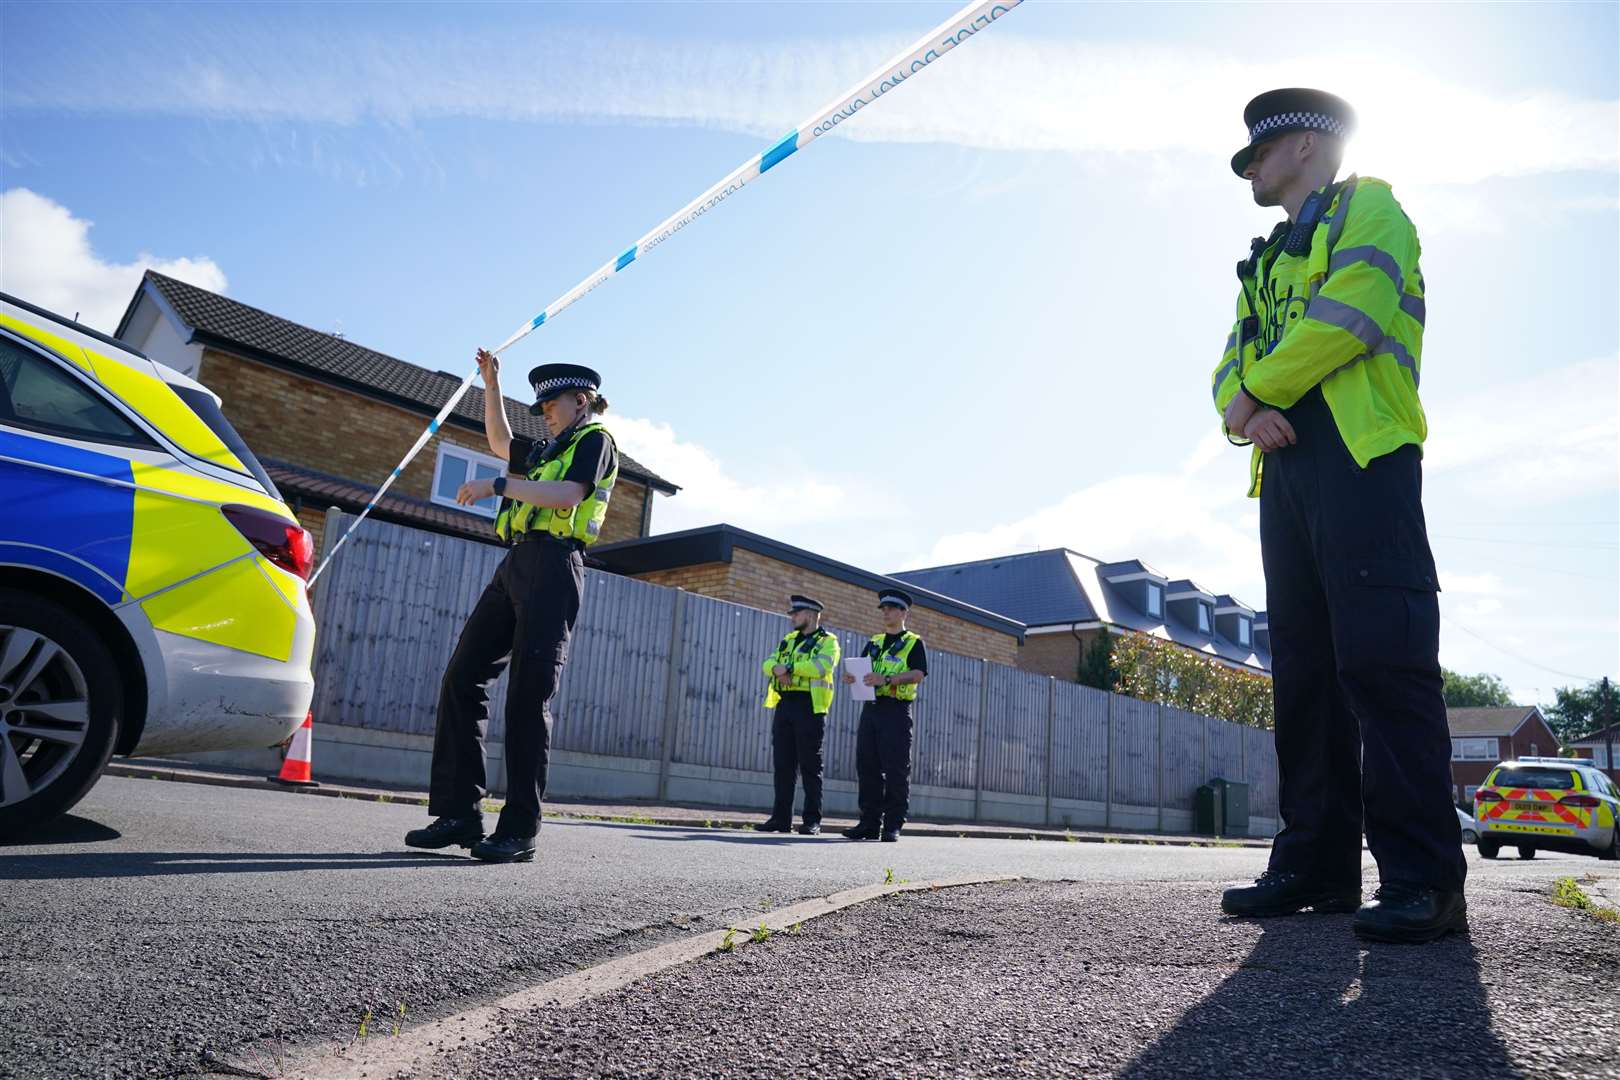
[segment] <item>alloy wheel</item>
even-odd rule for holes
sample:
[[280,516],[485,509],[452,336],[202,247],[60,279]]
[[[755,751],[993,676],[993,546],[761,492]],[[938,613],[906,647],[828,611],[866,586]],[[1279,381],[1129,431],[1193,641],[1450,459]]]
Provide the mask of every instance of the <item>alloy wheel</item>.
[[70,766],[84,744],[90,725],[89,696],[84,672],[69,653],[49,637],[29,628],[0,625],[0,806],[12,805],[48,787]]

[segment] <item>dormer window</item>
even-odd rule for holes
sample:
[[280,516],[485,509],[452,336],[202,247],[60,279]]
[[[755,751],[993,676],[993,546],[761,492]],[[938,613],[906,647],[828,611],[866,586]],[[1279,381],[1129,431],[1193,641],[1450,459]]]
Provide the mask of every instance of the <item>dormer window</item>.
[[1251,628],[1250,621],[1246,619],[1240,619],[1238,625],[1238,639],[1240,644],[1246,647],[1251,646]]
[[1202,633],[1207,634],[1211,633],[1211,626],[1210,609],[1207,605],[1200,603],[1197,607],[1198,630]]
[[1149,615],[1156,618],[1162,618],[1163,612],[1163,591],[1161,586],[1150,582],[1147,586],[1146,610]]

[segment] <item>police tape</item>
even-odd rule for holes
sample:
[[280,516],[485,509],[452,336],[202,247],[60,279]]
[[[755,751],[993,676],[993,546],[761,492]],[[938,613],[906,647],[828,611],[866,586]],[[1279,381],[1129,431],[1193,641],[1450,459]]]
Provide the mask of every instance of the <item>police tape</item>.
[[[1024,0],[997,0],[972,3],[787,133],[768,148],[748,160],[559,297],[491,351],[497,356],[615,275],[749,183],[878,100],[1019,5]],[[311,587],[398,477],[438,430],[466,393],[479,372],[476,367],[470,371],[367,504],[326,555],[309,580]]]

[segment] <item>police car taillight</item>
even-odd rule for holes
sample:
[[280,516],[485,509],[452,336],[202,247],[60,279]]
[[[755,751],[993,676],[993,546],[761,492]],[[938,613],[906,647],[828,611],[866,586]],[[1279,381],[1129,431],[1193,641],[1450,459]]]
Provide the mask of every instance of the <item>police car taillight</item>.
[[1599,804],[1599,800],[1593,796],[1581,794],[1570,794],[1560,799],[1559,803],[1564,806],[1579,808],[1596,808]]
[[1493,790],[1483,789],[1476,792],[1475,799],[1479,802],[1487,802],[1500,801],[1504,798],[1500,793]]
[[220,511],[260,554],[279,567],[307,580],[312,568],[314,551],[311,537],[300,525],[288,523],[284,518],[267,511],[243,505],[224,505]]

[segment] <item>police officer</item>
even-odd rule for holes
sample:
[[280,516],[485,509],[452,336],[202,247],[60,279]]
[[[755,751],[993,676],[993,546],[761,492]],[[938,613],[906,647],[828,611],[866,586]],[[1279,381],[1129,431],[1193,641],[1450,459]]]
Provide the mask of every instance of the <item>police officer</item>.
[[[429,811],[437,820],[406,835],[406,844],[419,848],[470,847],[474,856],[488,862],[532,861],[547,778],[551,718],[550,709],[581,603],[584,547],[597,540],[619,470],[614,439],[595,418],[607,409],[597,372],[579,365],[546,363],[528,374],[537,400],[529,412],[541,416],[554,438],[542,443],[513,435],[505,414],[497,357],[480,349],[478,359],[485,386],[485,428],[491,451],[508,461],[511,475],[465,483],[456,498],[464,506],[492,497],[502,499],[494,528],[511,546],[466,624],[442,681],[432,766]],[[485,838],[480,803],[486,793],[484,737],[488,715],[486,687],[509,665],[504,750],[508,792],[494,833]]]
[[[897,842],[909,810],[909,783],[913,737],[912,703],[927,672],[926,649],[920,636],[906,628],[907,615],[913,602],[910,594],[898,589],[884,589],[877,598],[885,632],[873,636],[861,652],[872,660],[872,671],[862,677],[865,684],[874,688],[875,699],[863,706],[858,728],[856,760],[860,817],[857,824],[842,833],[848,839]],[[843,677],[845,684],[854,684],[855,677],[847,673]]]
[[[1317,90],[1287,89],[1261,94],[1244,111],[1250,142],[1231,161],[1260,206],[1281,207],[1288,217],[1240,263],[1237,320],[1213,379],[1213,397],[1229,440],[1252,445],[1250,494],[1260,499],[1260,528],[1271,632],[1282,829],[1273,846],[1269,869],[1254,885],[1226,891],[1222,908],[1235,916],[1285,915],[1303,909],[1353,912],[1356,933],[1377,940],[1423,942],[1466,927],[1465,864],[1450,796],[1450,746],[1438,658],[1437,578],[1421,503],[1421,447],[1428,431],[1418,394],[1425,305],[1417,232],[1384,181],[1352,176],[1337,182],[1344,140],[1355,126],[1354,112],[1342,99]],[[1381,879],[1373,900],[1361,903],[1360,852],[1363,827]]]
[[815,835],[820,832],[823,784],[822,772],[826,714],[833,700],[835,672],[841,652],[837,637],[819,625],[824,605],[797,593],[790,597],[789,612],[794,627],[762,665],[768,684],[765,707],[774,710],[772,733],[775,791],[773,811],[767,820],[753,826],[757,831],[790,833],[796,778],[802,778],[804,797],[800,835]]

